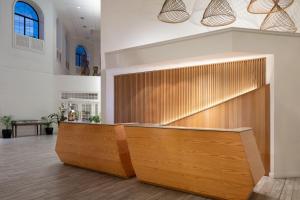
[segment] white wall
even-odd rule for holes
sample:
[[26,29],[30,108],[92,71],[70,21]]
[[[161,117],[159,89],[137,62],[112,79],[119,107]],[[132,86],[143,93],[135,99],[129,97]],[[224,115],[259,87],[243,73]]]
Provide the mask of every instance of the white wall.
[[66,75],[70,74],[70,72],[66,67],[67,60],[68,56],[67,55],[68,51],[67,44],[68,34],[64,25],[59,18],[57,18],[56,23],[56,47],[57,51],[59,51],[61,55],[61,60],[58,59],[56,55],[56,64],[54,68],[54,74],[61,74]]
[[[45,53],[39,53],[13,48],[13,14],[14,0],[1,0],[0,3],[0,81],[0,116],[7,115],[12,115],[14,119],[40,119],[40,117],[49,115],[50,113],[57,112],[58,100],[58,91],[69,89],[73,91],[100,90],[100,77],[72,77],[58,76],[54,74],[64,74],[68,73],[64,68],[65,57],[62,63],[57,63],[56,56],[56,44],[63,52],[67,47],[66,32],[62,24],[59,24],[58,37],[58,44],[56,38],[56,23],[57,15],[52,1],[48,0],[32,0],[42,9],[44,16],[44,29]],[[24,129],[25,132],[31,133],[35,130],[29,129]]]
[[55,86],[54,86],[56,94],[60,95],[60,92],[70,91],[71,92],[88,92],[86,93],[93,92],[100,92],[101,86],[101,80],[100,82],[101,77],[97,76],[74,76],[62,75],[58,75],[54,77],[55,82]]
[[[89,65],[90,69],[90,75],[92,75],[93,66],[100,66],[101,64],[100,41],[94,41],[90,40],[80,37],[75,37],[71,35],[73,34],[68,32],[64,24],[61,22],[62,20],[58,18],[57,29],[57,50],[61,52],[61,62],[56,58],[56,64],[54,69],[54,73],[60,75],[81,75],[81,68],[76,66],[75,60],[76,48],[79,44],[85,47],[87,52],[90,63]],[[69,69],[66,68],[66,63],[69,62]]]
[[72,38],[69,38],[69,54],[70,72],[68,72],[72,75],[80,75],[81,71],[81,68],[77,67],[75,62],[76,48],[79,45],[83,45],[86,49],[88,55],[89,61],[90,74],[92,75],[92,72],[93,66],[100,66],[101,63],[100,58],[100,46],[99,41],[93,41],[82,38],[74,37],[70,37]]
[[[175,24],[171,24],[160,22],[157,18],[157,16],[160,11],[165,0],[113,0],[102,0],[101,32],[102,50],[103,55],[107,52],[159,42],[179,38],[209,31],[231,27],[238,27],[258,29],[263,20],[266,15],[255,15],[248,13],[246,9],[250,0],[228,0],[236,14],[237,20],[232,24],[228,26],[216,28],[212,28],[206,27],[200,24],[204,11],[211,0],[182,0],[187,4],[187,9],[192,15],[191,19],[183,23]],[[286,10],[292,17],[300,31],[300,15],[299,11],[300,7],[300,1],[294,1],[293,5]]]
[[[61,91],[79,92],[100,92],[100,77],[92,77],[55,75],[46,73],[34,73],[25,70],[5,69],[0,69],[0,115],[10,115],[15,119],[28,120],[39,119],[43,116],[47,116],[50,114],[58,111],[60,96]],[[28,135],[36,132],[33,128],[28,128],[24,129],[20,129],[20,135]]]
[[299,94],[300,80],[299,78],[300,70],[299,54],[300,50],[300,34],[262,34],[240,31],[233,34],[233,38],[235,38],[232,49],[250,52],[271,53],[274,55],[274,84],[270,92],[274,94],[271,97],[271,103],[274,114],[271,129],[273,129],[274,137],[272,138],[274,143],[273,150],[274,155],[272,175],[276,177],[300,177],[300,158],[297,153],[300,152],[300,134],[299,136],[300,125],[299,121],[300,117],[300,108],[299,104],[300,100],[300,92]]
[[0,38],[0,50],[0,116],[5,115],[12,115],[16,119],[38,119],[46,113],[50,113],[54,111],[54,106],[52,98],[53,94],[52,79],[53,79],[52,75],[54,70],[56,41],[56,12],[54,7],[50,1],[36,0],[33,2],[43,11],[44,19],[44,32],[45,49],[44,53],[37,53],[30,51],[18,49],[13,47],[13,26],[14,0],[2,0],[0,3],[1,12],[0,23],[1,27]]
[[16,119],[40,119],[40,117],[51,113],[55,111],[53,100],[54,91],[53,82],[53,75],[46,73],[32,73],[31,71],[2,68],[0,71],[0,90],[1,94],[0,101],[0,115],[12,115]]
[[[60,96],[62,92],[68,92],[89,93],[100,93],[101,87],[101,77],[97,76],[76,76],[62,75],[58,75],[54,77],[54,86],[55,90],[53,98],[54,98],[56,107],[57,109],[60,105]],[[101,105],[100,99],[99,101],[99,105]],[[99,111],[101,114],[101,107]]]
[[2,7],[1,18],[1,23],[2,23],[0,35],[2,39],[0,49],[0,61],[1,59],[0,67],[5,68],[21,70],[25,70],[38,72],[49,73],[53,73],[53,68],[55,61],[55,55],[56,33],[56,12],[53,5],[51,1],[35,0],[34,2],[40,7],[43,12],[44,16],[45,46],[45,52],[41,54],[29,51],[20,50],[13,47],[13,14],[14,0],[7,0],[5,1],[1,1],[0,7]]

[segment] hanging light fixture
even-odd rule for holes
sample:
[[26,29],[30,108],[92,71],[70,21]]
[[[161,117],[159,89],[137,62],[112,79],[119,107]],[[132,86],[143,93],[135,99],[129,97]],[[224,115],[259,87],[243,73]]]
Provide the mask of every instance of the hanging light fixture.
[[297,30],[297,28],[295,24],[287,12],[283,9],[276,3],[275,4],[275,5],[271,10],[264,20],[262,24],[260,29],[263,30],[277,31],[286,32],[296,32]]
[[163,5],[162,9],[158,16],[158,19],[161,21],[169,23],[180,23],[185,21],[189,19],[190,16],[186,9],[186,7],[185,3],[181,0],[166,0]]
[[267,14],[272,11],[272,12],[276,12],[278,11],[276,7],[274,10],[274,6],[276,3],[283,9],[284,9],[288,7],[293,4],[294,0],[251,0],[247,8],[248,12],[255,14]]
[[234,12],[231,7],[227,0],[211,0],[211,1],[205,11],[202,19],[201,22],[203,25],[212,27],[229,25],[229,24],[233,23],[236,19]]

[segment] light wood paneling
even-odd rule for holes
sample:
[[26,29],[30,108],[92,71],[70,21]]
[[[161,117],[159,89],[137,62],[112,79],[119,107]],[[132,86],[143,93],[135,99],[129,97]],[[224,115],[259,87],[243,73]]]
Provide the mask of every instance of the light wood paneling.
[[215,130],[193,129],[175,128],[167,127],[163,128],[151,127],[127,126],[125,128],[133,166],[139,180],[157,185],[173,188],[206,196],[224,199],[248,199],[255,185],[264,173],[263,165],[251,129],[229,130]]
[[244,147],[245,152],[247,160],[248,160],[250,169],[251,171],[253,180],[255,185],[259,182],[262,176],[264,176],[265,173],[263,164],[262,160],[260,156],[260,151],[259,153],[258,147],[256,143],[255,137],[253,137],[252,130],[250,131],[246,131],[241,133],[241,141]]
[[168,125],[173,126],[211,128],[228,128],[251,127],[255,135],[256,140],[266,171],[266,175],[268,175],[270,168],[270,108],[270,86],[266,85],[261,88],[228,101],[199,113],[187,117],[177,121]]
[[209,65],[167,70],[115,76],[115,122],[127,122],[150,123],[165,125],[191,127],[224,128],[230,128],[249,127],[253,128],[256,139],[266,171],[267,176],[270,168],[270,109],[269,86],[265,86],[266,66],[266,62],[265,58],[258,59]]
[[168,70],[163,70],[133,74],[121,75],[115,77],[115,123],[122,123],[135,122],[144,123],[155,123],[164,124],[172,122],[216,105],[220,103],[261,87],[265,84],[265,58],[259,59],[208,65]]
[[106,173],[112,174],[118,176],[127,178],[135,175],[131,162],[127,143],[123,125],[117,125],[84,124],[70,123],[60,123],[56,146],[56,152],[62,162],[71,165]]

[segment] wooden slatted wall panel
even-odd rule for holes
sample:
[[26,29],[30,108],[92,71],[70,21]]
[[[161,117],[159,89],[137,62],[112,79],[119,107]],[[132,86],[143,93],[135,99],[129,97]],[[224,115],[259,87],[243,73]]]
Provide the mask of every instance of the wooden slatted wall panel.
[[271,86],[267,85],[254,91],[248,93],[206,110],[179,120],[168,125],[173,126],[211,128],[223,128],[228,129],[244,127],[252,127],[260,153],[265,167],[266,175],[268,175],[270,168],[270,98],[270,87]]
[[261,87],[265,84],[266,58],[247,60],[243,61],[222,63],[168,70],[164,70],[140,73],[115,76],[115,123],[121,123],[137,122],[142,123],[167,124],[211,107],[250,91],[254,90]]

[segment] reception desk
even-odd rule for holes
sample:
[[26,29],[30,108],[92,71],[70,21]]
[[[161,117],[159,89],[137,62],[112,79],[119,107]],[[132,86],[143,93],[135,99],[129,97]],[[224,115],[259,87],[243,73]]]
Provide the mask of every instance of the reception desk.
[[264,169],[252,130],[247,128],[231,130],[213,129],[197,129],[166,127],[136,126],[126,126],[125,128],[132,162],[136,175],[139,180],[144,182],[210,197],[221,199],[247,199],[251,194],[253,189],[256,184],[264,174]]
[[135,175],[131,162],[127,144],[126,137],[123,125],[117,125],[91,124],[83,123],[60,123],[56,146],[56,151],[61,161],[67,164],[110,174],[126,178],[130,177]]

